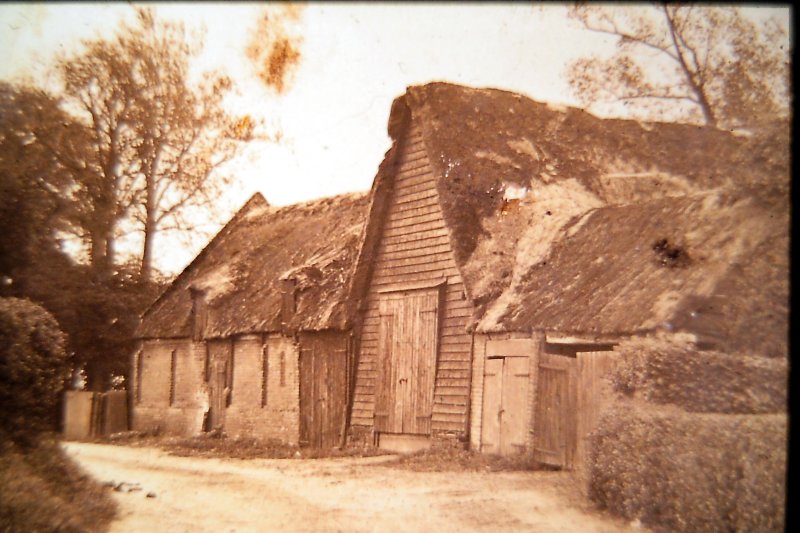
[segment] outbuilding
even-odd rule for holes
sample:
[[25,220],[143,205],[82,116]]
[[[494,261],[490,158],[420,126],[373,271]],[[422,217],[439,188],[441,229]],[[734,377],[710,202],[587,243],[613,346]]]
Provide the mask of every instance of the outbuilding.
[[140,347],[133,356],[133,427],[138,430],[159,429],[168,434],[193,435],[216,429],[232,436],[247,436],[322,447],[340,446],[343,442],[353,371],[353,333],[346,304],[368,200],[364,194],[351,194],[278,208],[270,206],[259,193],[252,197],[143,315],[138,332]]
[[[725,324],[734,324],[761,303],[773,313],[762,322],[779,336],[786,323],[786,238],[787,216],[737,190],[735,180],[760,170],[742,163],[745,140],[720,130],[683,125],[600,119],[581,110],[541,104],[505,91],[435,83],[411,88],[392,105],[388,129],[393,142],[373,183],[370,206],[353,285],[358,351],[350,430],[350,442],[408,451],[441,445],[466,446],[491,454],[532,453],[538,461],[570,469],[582,452],[582,441],[595,425],[602,377],[613,361],[613,347],[623,338],[666,331],[693,335],[699,344],[719,345],[737,338]],[[721,287],[771,282],[774,292],[749,304]],[[753,271],[746,265],[759,250],[779,262]]]

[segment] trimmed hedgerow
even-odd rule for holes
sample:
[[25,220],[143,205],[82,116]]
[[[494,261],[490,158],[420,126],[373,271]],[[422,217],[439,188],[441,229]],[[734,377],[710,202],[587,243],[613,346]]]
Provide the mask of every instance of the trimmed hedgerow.
[[611,377],[614,389],[622,394],[660,404],[673,404],[689,412],[754,414],[783,413],[787,408],[788,366],[786,359],[772,359],[742,355],[730,355],[718,352],[697,350],[691,344],[673,340],[647,338],[627,340],[615,348],[620,354],[619,361]]
[[645,525],[660,530],[703,532],[708,531],[783,531],[784,522],[787,416],[783,414],[761,415],[698,414],[669,407],[642,406],[632,401],[621,400],[605,413],[592,440],[589,495],[594,500],[611,511],[629,519],[638,519]]

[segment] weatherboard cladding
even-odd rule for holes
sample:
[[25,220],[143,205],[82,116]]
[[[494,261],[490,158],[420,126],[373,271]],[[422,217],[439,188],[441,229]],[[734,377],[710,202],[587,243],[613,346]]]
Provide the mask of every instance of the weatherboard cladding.
[[[270,207],[260,194],[255,194],[144,314],[137,336],[141,338],[178,338],[191,336],[192,310],[191,288],[204,291],[206,300],[206,322],[204,336],[210,338],[257,332],[338,329],[347,328],[345,304],[368,202],[366,194],[347,194],[279,208]],[[283,279],[295,279],[295,311],[288,323],[282,323]]]
[[441,323],[431,425],[433,431],[466,432],[469,399],[471,336],[465,331],[472,312],[471,304],[465,299],[465,288],[453,257],[449,234],[441,211],[436,184],[419,125],[411,123],[399,145],[394,176],[386,176],[395,182],[383,224],[383,231],[373,257],[372,276],[366,299],[366,310],[361,331],[360,351],[351,421],[353,425],[372,426],[377,382],[376,366],[379,335],[379,291],[401,284],[442,279],[446,280],[440,317]]

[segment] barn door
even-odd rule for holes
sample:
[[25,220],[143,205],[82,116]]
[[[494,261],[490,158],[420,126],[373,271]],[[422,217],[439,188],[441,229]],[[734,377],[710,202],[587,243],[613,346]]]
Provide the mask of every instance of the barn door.
[[576,447],[576,394],[575,385],[576,359],[570,357],[547,354],[541,354],[540,359],[534,423],[534,459],[543,463],[571,469]]
[[232,346],[230,341],[209,341],[209,360],[208,375],[210,399],[208,425],[208,429],[214,429],[218,427],[224,427],[226,409],[229,401],[232,382]]
[[488,453],[510,455],[524,452],[528,427],[527,420],[527,405],[529,381],[529,358],[520,356],[516,357],[506,356],[490,357],[486,361],[484,373],[484,390],[482,422],[481,452]]
[[383,294],[380,301],[380,315],[375,417],[375,430],[382,432],[430,435],[437,351],[439,288],[425,290],[417,290]]
[[339,445],[346,415],[347,339],[342,335],[319,333],[301,338],[300,363],[300,442],[308,446],[327,448]]

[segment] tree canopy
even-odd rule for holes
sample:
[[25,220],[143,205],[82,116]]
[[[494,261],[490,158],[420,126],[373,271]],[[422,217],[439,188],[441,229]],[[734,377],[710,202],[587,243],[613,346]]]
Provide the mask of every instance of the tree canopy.
[[192,62],[202,50],[202,40],[189,38],[182,23],[157,21],[149,9],[137,9],[136,25],[122,24],[114,38],[87,41],[79,52],[61,57],[56,66],[63,84],[63,108],[73,113],[81,125],[86,150],[60,151],[61,161],[78,176],[75,198],[78,202],[83,236],[90,246],[92,263],[98,271],[108,273],[113,269],[115,241],[127,227],[144,234],[140,270],[143,281],[151,278],[153,267],[153,242],[158,231],[192,229],[186,214],[192,208],[211,208],[213,199],[230,180],[218,170],[252,134],[253,122],[249,117],[231,118],[221,105],[232,86],[230,79],[217,73],[192,74]]
[[787,117],[789,112],[789,38],[778,21],[771,19],[760,23],[746,17],[735,7],[668,4],[657,4],[650,6],[609,6],[581,5],[571,8],[569,15],[591,31],[612,36],[616,39],[616,52],[609,58],[595,56],[581,58],[568,65],[567,76],[576,95],[589,106],[599,102],[618,101],[631,108],[642,118],[686,120],[714,126],[747,127]]

